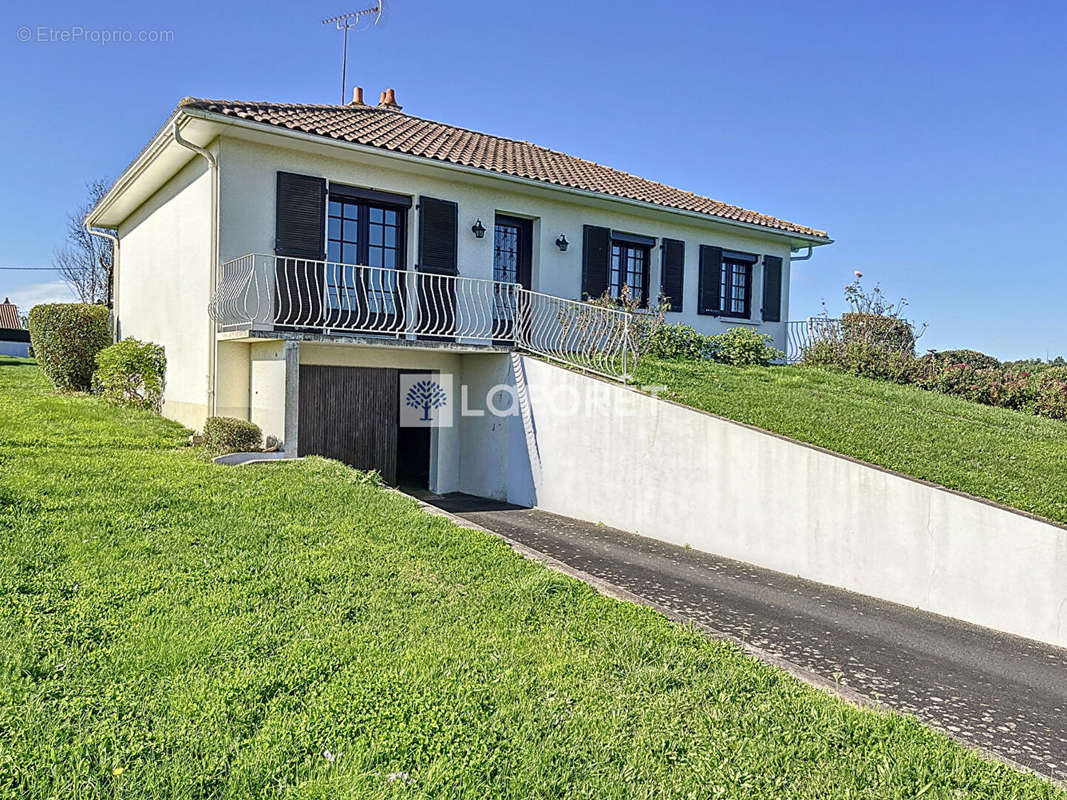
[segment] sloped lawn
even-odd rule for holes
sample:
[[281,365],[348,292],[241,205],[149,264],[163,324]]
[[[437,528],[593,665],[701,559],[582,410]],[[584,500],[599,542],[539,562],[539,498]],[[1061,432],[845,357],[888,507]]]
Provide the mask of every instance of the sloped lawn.
[[709,362],[679,362],[642,358],[635,380],[640,384],[666,386],[660,396],[938,484],[1067,524],[1067,423],[1004,409],[981,405],[934,392],[807,367],[732,367]]
[[984,760],[907,718],[855,710],[647,610],[601,597],[585,585],[522,559],[494,538],[422,513],[413,502],[364,482],[360,474],[321,459],[260,467],[216,468],[180,446],[183,430],[146,414],[114,410],[93,399],[53,397],[33,365],[0,358],[0,796],[7,798],[530,797],[649,798],[1065,798],[1047,783]]

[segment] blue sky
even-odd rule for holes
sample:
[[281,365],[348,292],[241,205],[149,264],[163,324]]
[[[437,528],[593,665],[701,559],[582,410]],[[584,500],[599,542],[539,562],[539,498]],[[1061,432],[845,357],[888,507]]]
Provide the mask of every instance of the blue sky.
[[[858,269],[893,297],[906,296],[912,317],[930,324],[920,347],[970,347],[1008,358],[1067,353],[1067,220],[1067,58],[1061,41],[1067,18],[1064,4],[1051,2],[745,2],[425,2],[389,0],[385,25],[351,37],[348,82],[363,85],[371,98],[393,86],[404,109],[421,116],[529,140],[729,202],[828,230],[837,241],[794,269],[792,318],[843,306],[841,289]],[[62,238],[66,213],[81,201],[86,180],[117,177],[183,96],[318,102],[339,100],[340,35],[318,20],[371,3],[321,3],[186,2],[178,5],[119,2],[6,4],[0,26],[0,84],[6,108],[0,140],[6,186],[0,197],[0,265],[48,265]],[[78,27],[86,31],[173,31],[169,43],[37,42],[41,29],[59,36]],[[26,302],[56,295],[50,273],[0,271],[0,292]],[[18,41],[23,25],[31,30],[31,42]]]

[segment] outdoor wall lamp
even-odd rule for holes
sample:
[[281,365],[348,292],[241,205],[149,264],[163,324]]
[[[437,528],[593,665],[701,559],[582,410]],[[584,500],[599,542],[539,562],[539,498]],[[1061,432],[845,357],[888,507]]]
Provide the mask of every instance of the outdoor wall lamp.
[[561,233],[555,241],[556,246],[558,247],[561,252],[566,252],[568,248],[569,244],[565,234]]
[[471,228],[474,235],[477,239],[483,239],[486,231],[486,229],[479,217]]

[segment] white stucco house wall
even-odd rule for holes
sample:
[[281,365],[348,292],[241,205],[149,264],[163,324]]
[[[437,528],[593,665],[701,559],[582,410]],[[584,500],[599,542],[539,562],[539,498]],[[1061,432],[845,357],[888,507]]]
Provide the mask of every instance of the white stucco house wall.
[[456,415],[453,425],[415,434],[397,428],[397,383],[405,372],[445,374],[483,403],[495,385],[508,382],[515,347],[551,357],[591,348],[587,366],[603,375],[625,371],[622,319],[607,312],[588,317],[581,300],[627,289],[652,304],[661,294],[669,297],[668,322],[682,322],[710,335],[741,324],[768,334],[784,349],[792,259],[832,241],[825,232],[719,202],[539,146],[422,119],[402,111],[390,89],[377,105],[364,104],[360,90],[348,105],[310,105],[185,99],[85,220],[89,228],[117,230],[113,319],[116,335],[162,343],[168,358],[164,414],[196,430],[212,415],[250,418],[289,453],[323,453],[440,491],[462,490],[493,497],[506,497],[510,452],[522,448],[524,432],[492,415]]

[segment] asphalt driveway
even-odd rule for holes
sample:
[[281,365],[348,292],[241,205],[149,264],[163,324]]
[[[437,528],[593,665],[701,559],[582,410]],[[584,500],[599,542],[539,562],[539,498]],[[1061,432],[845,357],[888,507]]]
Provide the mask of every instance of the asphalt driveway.
[[960,739],[1061,781],[1067,776],[1067,651],[703,553],[578,520],[460,494],[444,496],[419,495],[422,500],[631,593],[673,613],[740,640],[862,696],[914,715]]

